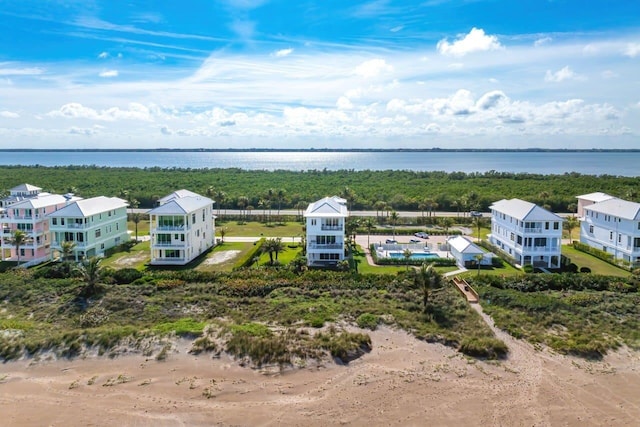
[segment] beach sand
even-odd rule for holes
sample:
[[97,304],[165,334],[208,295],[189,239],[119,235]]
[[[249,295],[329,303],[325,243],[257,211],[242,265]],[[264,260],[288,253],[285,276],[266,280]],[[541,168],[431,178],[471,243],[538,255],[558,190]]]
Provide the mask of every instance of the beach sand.
[[640,417],[640,353],[623,349],[596,362],[554,354],[546,350],[536,350],[529,344],[508,338],[511,351],[509,359],[498,362],[487,362],[466,358],[451,348],[418,340],[402,331],[382,328],[371,333],[373,348],[371,352],[345,366],[331,362],[283,371],[260,371],[241,366],[228,356],[187,355],[188,343],[183,342],[163,362],[133,354],[115,358],[89,357],[83,359],[48,361],[21,360],[0,365],[0,425],[99,426],[297,425],[301,426],[346,425],[433,425],[454,426],[491,425],[517,426],[576,425],[629,426],[638,424]]

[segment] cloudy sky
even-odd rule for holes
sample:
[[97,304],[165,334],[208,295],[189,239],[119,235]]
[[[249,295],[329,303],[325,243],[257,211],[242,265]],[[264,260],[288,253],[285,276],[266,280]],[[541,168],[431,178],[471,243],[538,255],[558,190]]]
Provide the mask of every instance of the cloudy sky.
[[640,2],[633,0],[387,0],[362,1],[354,0],[205,0],[137,2],[114,0],[0,0],[0,148],[216,148],[241,147],[302,148],[476,148],[640,148]]

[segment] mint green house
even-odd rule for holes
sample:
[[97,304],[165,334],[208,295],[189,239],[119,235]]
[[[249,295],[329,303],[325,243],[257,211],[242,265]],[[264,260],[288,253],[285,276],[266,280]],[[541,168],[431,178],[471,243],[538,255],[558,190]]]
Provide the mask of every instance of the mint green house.
[[103,256],[106,250],[117,246],[129,240],[127,229],[127,202],[121,198],[100,196],[76,201],[48,215],[51,240],[52,260],[60,255],[62,242],[67,241],[75,243],[73,254],[76,261],[97,256]]

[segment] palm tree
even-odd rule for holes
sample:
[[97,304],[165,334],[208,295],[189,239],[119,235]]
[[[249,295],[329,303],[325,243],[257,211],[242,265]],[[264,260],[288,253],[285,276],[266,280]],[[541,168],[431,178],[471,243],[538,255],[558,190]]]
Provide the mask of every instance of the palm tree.
[[237,201],[237,205],[240,210],[240,214],[241,218],[244,218],[244,209],[249,205],[249,201],[248,197],[244,196],[240,196]]
[[276,196],[278,201],[278,217],[280,217],[281,205],[285,198],[286,194],[286,190],[284,189],[279,189],[277,192]]
[[429,296],[432,290],[442,287],[443,281],[441,274],[436,271],[433,263],[427,264],[423,263],[420,268],[421,269],[416,270],[414,277],[414,285],[420,289],[422,294],[424,312],[427,311]]
[[[227,197],[227,195],[224,191],[220,190],[217,190],[215,194],[216,203],[218,204],[218,209],[217,213],[219,217],[220,214],[220,209],[222,208]],[[226,215],[226,211],[225,209],[225,213]]]
[[476,261],[477,265],[477,276],[479,276],[480,272],[481,261],[484,259],[484,255],[482,254],[478,254],[474,255],[474,260]]
[[69,261],[73,255],[76,245],[76,243],[72,241],[63,241],[60,246],[61,246],[62,261]]
[[373,220],[369,217],[367,217],[364,221],[362,225],[367,229],[367,250],[369,249],[370,245],[370,236],[371,232],[375,226],[375,224]]
[[12,242],[16,249],[17,261],[17,265],[21,264],[20,263],[20,256],[21,258],[20,250],[21,246],[26,242],[27,238],[27,233],[21,230],[15,230],[13,233],[12,238]]
[[340,194],[341,197],[347,200],[347,208],[350,212],[351,209],[356,196],[355,192],[350,188],[348,187],[344,187],[344,188]]
[[273,245],[273,249],[275,253],[275,257],[276,263],[278,260],[278,254],[283,251],[284,251],[285,248],[283,243],[282,242],[281,237],[280,239],[279,237],[275,239],[275,244]]
[[482,217],[478,217],[480,216],[476,217],[475,216],[474,220],[476,224],[477,230],[477,240],[479,241],[481,240],[480,231],[482,223]]
[[79,274],[81,279],[84,281],[85,285],[81,290],[80,295],[86,297],[90,297],[96,294],[100,289],[99,283],[101,275],[101,265],[100,267],[101,258],[96,257],[92,257],[76,266],[75,271]]
[[405,258],[406,264],[406,268],[408,272],[409,266],[409,262],[413,254],[413,252],[409,249],[408,248],[403,251],[403,257]]
[[568,231],[569,235],[570,242],[574,241],[573,240],[572,235],[572,230],[577,227],[579,226],[579,222],[577,218],[574,216],[569,216],[564,223],[564,228]]
[[277,261],[278,253],[283,251],[284,247],[281,241],[281,238],[273,238],[265,240],[262,246],[262,252],[269,254],[270,261],[270,265],[274,265],[274,252],[275,254],[275,261]]
[[399,218],[399,215],[395,210],[391,212],[390,218],[392,225],[393,238],[395,239],[395,227],[397,222]]

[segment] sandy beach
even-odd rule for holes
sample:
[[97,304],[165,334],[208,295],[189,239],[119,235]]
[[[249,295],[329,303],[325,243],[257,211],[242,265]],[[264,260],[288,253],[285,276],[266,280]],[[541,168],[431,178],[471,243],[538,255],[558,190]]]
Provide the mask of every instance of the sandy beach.
[[164,362],[133,354],[112,359],[92,357],[72,360],[42,361],[24,360],[0,365],[0,425],[98,426],[253,425],[476,425],[535,426],[558,425],[577,425],[627,426],[636,424],[640,418],[640,353],[621,350],[597,362],[552,354],[545,350],[536,350],[527,343],[509,339],[511,352],[508,360],[497,362],[470,359],[445,346],[419,341],[404,332],[384,328],[371,333],[373,348],[371,352],[345,366],[328,363],[279,372],[260,371],[240,366],[228,356],[192,355],[187,353],[189,343],[183,342]]

